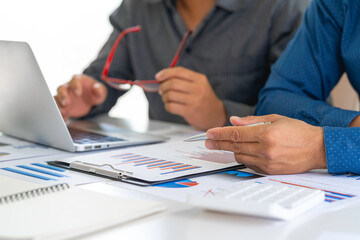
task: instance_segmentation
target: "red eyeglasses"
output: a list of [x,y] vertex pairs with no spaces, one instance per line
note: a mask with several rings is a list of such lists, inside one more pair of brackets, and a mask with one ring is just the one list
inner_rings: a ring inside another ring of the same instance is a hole
[[[160,86],[160,82],[156,80],[127,80],[108,77],[109,70],[117,47],[124,36],[129,33],[141,31],[141,26],[131,27],[126,29],[120,33],[115,42],[109,54],[105,64],[102,72],[101,79],[105,81],[108,85],[116,89],[125,91],[130,89],[132,85],[137,85],[145,91],[150,92],[157,92]],[[181,42],[179,47],[169,67],[172,68],[177,64],[180,55],[183,47],[187,39],[191,35],[191,31],[187,31],[184,35]]]

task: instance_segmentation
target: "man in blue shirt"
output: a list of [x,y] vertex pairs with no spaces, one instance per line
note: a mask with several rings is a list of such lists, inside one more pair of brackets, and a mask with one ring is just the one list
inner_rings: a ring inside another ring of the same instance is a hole
[[346,72],[352,85],[359,94],[360,90],[360,1],[354,0],[313,0],[305,16],[304,21],[297,34],[272,69],[270,77],[260,96],[256,114],[261,115],[275,113],[302,120],[302,121],[276,115],[270,115],[259,117],[231,118],[233,125],[241,126],[258,122],[271,122],[272,124],[244,127],[217,128],[208,131],[208,137],[213,140],[206,143],[207,147],[211,149],[220,149],[233,151],[238,161],[258,171],[273,174],[286,174],[303,172],[317,168],[328,168],[329,173],[343,173],[350,172],[360,174],[360,128],[348,128],[352,127],[360,127],[360,113],[356,111],[348,111],[330,106],[326,101],[332,89],[338,82],[342,74]]

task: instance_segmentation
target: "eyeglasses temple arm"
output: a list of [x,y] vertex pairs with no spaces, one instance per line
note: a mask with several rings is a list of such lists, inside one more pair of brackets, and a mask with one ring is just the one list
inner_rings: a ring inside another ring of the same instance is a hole
[[181,43],[172,61],[170,65],[170,69],[171,68],[175,67],[177,63],[182,50],[188,38],[192,33],[192,31],[187,31],[184,35],[182,39]]
[[138,32],[141,30],[141,26],[134,26],[136,27],[131,27],[126,29],[120,33],[111,49],[104,66],[101,77],[104,81],[107,78],[110,66],[114,56],[116,50],[118,45],[124,36],[129,33],[134,32]]

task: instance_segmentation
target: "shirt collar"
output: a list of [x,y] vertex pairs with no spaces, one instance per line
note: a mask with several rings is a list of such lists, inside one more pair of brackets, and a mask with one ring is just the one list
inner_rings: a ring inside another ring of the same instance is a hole
[[[216,6],[232,12],[235,12],[241,10],[244,6],[245,8],[246,3],[252,0],[216,0]],[[163,2],[163,1],[167,2],[168,6],[172,5],[173,6],[174,6],[173,2],[175,1],[173,0],[146,0],[147,2],[152,3],[156,3]]]

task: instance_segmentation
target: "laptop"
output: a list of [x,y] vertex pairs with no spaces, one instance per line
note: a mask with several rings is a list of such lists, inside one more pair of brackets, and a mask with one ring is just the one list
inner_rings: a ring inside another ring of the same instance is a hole
[[52,95],[41,72],[34,55],[29,45],[24,42],[0,41],[0,132],[14,137],[60,149],[72,152],[76,152],[89,151],[110,148],[161,142],[167,139],[160,136],[155,136],[147,134],[137,133],[108,124],[83,121],[76,121],[67,125],[64,121]]

